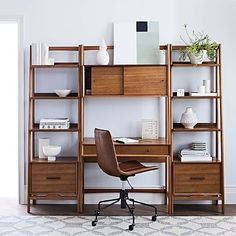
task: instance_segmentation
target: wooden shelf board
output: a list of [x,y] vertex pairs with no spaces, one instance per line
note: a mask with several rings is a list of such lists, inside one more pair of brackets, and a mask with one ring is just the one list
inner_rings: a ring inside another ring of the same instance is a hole
[[189,62],[173,62],[172,65],[174,67],[214,67],[219,66],[221,65],[214,62],[204,62],[201,64],[192,64]]
[[32,200],[77,200],[77,196],[76,194],[72,195],[68,194],[68,196],[63,194],[52,194],[44,193],[46,194],[42,193],[43,194],[35,193],[30,194],[33,195],[28,197]]
[[216,127],[216,123],[199,123],[192,129],[188,129],[184,128],[184,126],[180,123],[175,123],[174,122],[172,131],[177,132],[208,132],[217,131],[221,131],[221,129],[219,129]]
[[147,95],[149,94],[145,95],[144,94],[140,95],[124,95],[126,94],[120,95],[109,95],[105,94],[107,95],[87,95],[83,96],[86,98],[93,97],[167,97],[167,95]]
[[37,122],[32,129],[29,130],[32,132],[77,132],[79,131],[78,126],[78,124],[74,123],[72,123],[70,124],[70,128],[68,129],[39,129],[39,125]]
[[50,46],[49,49],[51,51],[79,51],[79,47],[77,46]]
[[[158,139],[152,139],[154,140],[148,139],[143,139],[143,140],[139,137],[130,137],[133,139],[139,139],[139,142],[138,143],[126,144],[114,142],[114,145],[133,145],[131,146],[136,145],[162,145],[166,146],[167,145],[171,145],[166,138],[162,138],[162,137]],[[85,137],[82,143],[84,145],[95,145],[95,141],[94,138],[89,137]]]
[[[166,189],[164,187],[162,188],[139,188],[129,189],[129,192],[133,192],[148,193],[166,193]],[[85,188],[84,191],[86,193],[107,193],[120,192],[120,189],[110,188]]]
[[86,67],[118,67],[129,66],[133,67],[144,66],[148,66],[146,67],[151,66],[157,66],[155,67],[164,66],[168,66],[168,64],[113,64],[105,65],[101,65],[89,64],[91,65],[87,64],[89,65],[83,65]]
[[31,68],[78,68],[79,66],[80,65],[76,62],[58,62],[53,65],[31,65]]
[[173,96],[170,98],[175,99],[216,99],[221,97],[219,96]]
[[[133,155],[128,154],[124,154],[122,155],[118,154],[117,156],[119,161],[128,161],[134,159],[141,162],[163,163],[167,161],[167,156],[161,155],[146,155],[131,154]],[[93,154],[89,155],[83,155],[84,161],[85,162],[97,162],[97,160],[96,155],[92,155]]]
[[194,195],[190,193],[186,193],[185,195],[183,194],[184,195],[178,194],[174,194],[173,197],[174,200],[222,200],[222,196],[219,192],[219,194],[215,194],[215,195],[212,193],[207,194],[203,195]]
[[[95,45],[92,46],[88,45],[86,46],[84,46],[84,50],[86,51],[93,50],[99,50],[99,46]],[[167,50],[167,45],[160,45],[160,50]],[[106,49],[110,50],[114,49],[114,46],[112,45],[110,45],[106,47],[108,48]]]
[[37,157],[33,158],[31,161],[31,163],[47,163],[51,164],[58,163],[77,163],[77,157],[64,157],[66,156],[60,157],[60,156],[55,158],[57,159],[54,161],[49,161],[46,159],[40,159]]
[[176,164],[186,164],[190,163],[195,164],[210,164],[215,163],[213,164],[218,163],[220,164],[221,162],[221,160],[216,160],[216,158],[212,158],[214,159],[211,161],[197,161],[185,162],[181,162],[181,161],[178,157],[174,157],[173,162]]
[[79,99],[78,94],[79,93],[72,93],[65,97],[60,97],[55,93],[36,93],[29,99],[61,99],[59,100],[64,99]]
[[181,50],[184,49],[190,45],[172,45],[172,50],[175,51]]

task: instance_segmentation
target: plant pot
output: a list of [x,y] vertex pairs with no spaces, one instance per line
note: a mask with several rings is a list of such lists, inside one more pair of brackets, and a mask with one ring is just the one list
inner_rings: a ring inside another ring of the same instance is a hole
[[198,53],[189,53],[188,56],[190,60],[191,64],[202,64],[206,54],[206,50],[203,50]]
[[187,107],[184,113],[182,114],[180,122],[182,123],[180,124],[183,124],[186,129],[193,129],[194,127],[197,123],[198,122],[196,114],[193,112],[192,107]]

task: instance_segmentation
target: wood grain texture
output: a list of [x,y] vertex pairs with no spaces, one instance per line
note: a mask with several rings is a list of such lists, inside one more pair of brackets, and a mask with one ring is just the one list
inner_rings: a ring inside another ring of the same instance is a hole
[[125,66],[124,69],[124,94],[129,95],[167,95],[167,67],[165,66],[135,66],[137,67],[129,66]]
[[94,95],[119,95],[123,94],[123,67],[92,67],[91,77],[91,94]]
[[174,192],[177,193],[202,193],[204,196],[204,193],[220,193],[220,163],[196,164],[190,163],[192,164],[181,163],[179,164],[174,164]]
[[45,164],[30,164],[32,165],[31,169],[32,173],[31,186],[32,184],[32,193],[62,193],[60,194],[67,193],[76,193],[76,179],[77,175],[76,170],[76,164],[60,164],[62,163],[49,164],[43,163]]

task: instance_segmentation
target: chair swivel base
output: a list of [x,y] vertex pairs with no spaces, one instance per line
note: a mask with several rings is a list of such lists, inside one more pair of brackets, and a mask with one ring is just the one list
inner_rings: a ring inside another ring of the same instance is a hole
[[[92,226],[96,226],[98,221],[98,217],[100,214],[100,212],[109,207],[115,204],[120,201],[121,201],[121,208],[125,208],[127,207],[131,216],[132,216],[132,224],[129,225],[129,229],[131,232],[134,228],[135,224],[134,208],[134,204],[136,203],[150,207],[154,209],[155,213],[156,214],[152,216],[152,221],[156,221],[157,215],[157,209],[155,206],[132,199],[131,200],[128,196],[128,192],[125,188],[125,190],[120,190],[120,197],[118,198],[106,200],[100,201],[98,204],[98,210],[96,211],[95,220],[92,221]],[[110,204],[105,206],[101,208],[101,203],[108,203],[106,202],[111,202]],[[127,202],[128,201],[132,202],[132,206],[131,208]]]

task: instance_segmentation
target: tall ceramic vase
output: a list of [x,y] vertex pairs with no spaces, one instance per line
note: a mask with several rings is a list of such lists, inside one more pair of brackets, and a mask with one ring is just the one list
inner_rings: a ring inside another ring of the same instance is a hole
[[183,124],[186,129],[193,129],[196,124],[197,124],[198,120],[196,114],[193,112],[192,107],[187,107],[184,113],[182,114],[180,122],[182,123],[180,124]]
[[98,51],[96,60],[98,65],[107,65],[109,62],[109,55],[107,51],[107,46],[105,40],[102,40],[100,47],[99,46],[99,51]]

